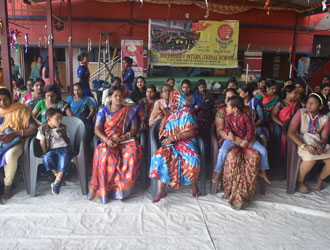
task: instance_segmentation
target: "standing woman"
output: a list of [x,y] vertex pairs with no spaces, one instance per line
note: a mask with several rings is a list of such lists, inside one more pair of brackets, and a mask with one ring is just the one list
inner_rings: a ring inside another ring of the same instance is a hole
[[129,57],[124,57],[123,60],[122,64],[123,68],[123,74],[122,72],[123,78],[122,76],[123,80],[122,83],[124,87],[130,91],[134,90],[133,89],[132,85],[134,80],[134,72],[132,68],[133,61],[134,60]]
[[75,83],[73,87],[73,89],[74,95],[72,96],[67,97],[66,102],[70,104],[71,110],[73,112],[74,116],[79,118],[84,122],[86,129],[86,133],[87,137],[86,141],[89,143],[93,135],[93,117],[97,108],[96,100],[94,98],[87,96],[84,95],[83,85],[80,83]]
[[136,104],[138,104],[140,100],[146,97],[146,82],[144,77],[140,76],[138,78],[137,76],[136,82],[134,88],[134,89],[131,94],[130,97],[134,102]]
[[151,158],[149,177],[158,180],[158,192],[152,203],[160,202],[159,200],[166,197],[165,184],[175,189],[180,189],[180,186],[192,184],[192,196],[197,198],[200,194],[197,184],[200,170],[200,157],[198,153],[197,138],[198,129],[197,120],[193,110],[185,94],[177,89],[171,92],[169,102],[171,106],[171,110],[166,115],[161,122],[159,130],[159,135],[162,145]]
[[84,96],[89,96],[93,97],[92,93],[91,92],[89,83],[90,73],[88,66],[89,58],[87,53],[82,53],[82,54],[78,56],[78,61],[80,61],[80,64],[77,70],[77,72],[78,82],[82,84],[84,93]]
[[35,118],[36,118],[40,115],[42,116],[41,117],[38,122],[39,126],[41,123],[46,122],[46,119],[45,114],[47,110],[47,109],[52,108],[60,110],[63,115],[72,116],[74,116],[70,108],[70,105],[66,102],[61,99],[61,96],[57,87],[58,86],[51,84],[53,85],[48,85],[45,90],[45,99],[39,101],[35,106],[32,112]]
[[42,70],[42,79],[43,79],[45,83],[45,87],[47,87],[48,85],[55,84],[60,90],[63,86],[60,80],[59,73],[57,66],[55,63],[55,57],[54,60],[54,82],[51,82],[51,80],[49,77],[49,61],[48,57],[46,57],[46,61],[44,63],[41,72]]
[[[5,187],[4,190],[4,198],[11,198],[11,188],[15,175],[17,167],[18,159],[23,152],[24,144],[23,139],[27,137],[36,133],[37,129],[31,118],[32,116],[30,109],[23,104],[19,103],[14,103],[13,98],[11,94],[8,89],[2,87],[0,90],[0,132],[1,130],[0,141],[2,143],[12,143],[11,147],[1,154],[1,167],[4,166],[4,171],[5,175],[4,182]],[[18,140],[15,138],[19,138],[18,142],[14,143],[14,140]]]
[[121,86],[113,86],[109,92],[110,101],[100,108],[97,117],[94,131],[97,137],[103,141],[95,149],[93,164],[93,171],[89,188],[89,193],[87,198],[90,200],[96,199],[102,203],[107,203],[108,199],[117,199],[121,200],[127,198],[133,190],[138,174],[139,168],[142,162],[143,154],[142,149],[136,139],[139,125],[137,115],[139,106],[123,106],[123,90]]
[[30,79],[34,80],[38,78],[41,78],[41,68],[43,63],[42,62],[43,60],[41,56],[38,56],[37,62],[34,64],[32,70],[31,69]]
[[261,100],[264,107],[264,112],[266,119],[269,119],[269,117],[271,113],[271,111],[274,106],[278,101],[280,96],[276,95],[278,87],[277,88],[277,84],[275,80],[268,80],[266,84],[266,88],[264,92],[262,92],[255,97],[260,100]]

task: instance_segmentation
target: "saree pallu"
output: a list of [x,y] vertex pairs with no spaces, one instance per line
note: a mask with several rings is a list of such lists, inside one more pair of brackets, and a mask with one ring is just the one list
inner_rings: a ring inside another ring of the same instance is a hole
[[[291,119],[291,118],[295,113],[295,112],[302,106],[298,104],[298,101],[286,106],[280,110],[278,117],[285,127],[286,130],[288,126],[289,125],[285,123]],[[285,137],[282,132],[281,135],[281,156],[284,157],[285,157],[286,153],[286,141]]]
[[[89,188],[89,197],[96,197],[99,202],[106,203],[110,197],[110,199],[124,199],[130,195],[133,190],[138,174],[139,167],[142,163],[143,153],[141,147],[135,139],[122,144],[120,144],[113,148],[110,147],[103,142],[99,144],[95,150],[93,162],[93,171]],[[137,113],[137,109],[134,107],[123,107],[122,109],[110,116],[106,117],[104,124],[104,132],[109,139],[113,138],[113,136],[119,136],[127,132],[132,122],[132,120]]]
[[36,105],[40,100],[44,99],[44,98],[43,96],[39,96],[41,97],[32,98],[26,101],[25,103],[26,107],[27,105],[31,110],[32,111]]
[[247,205],[249,201],[253,200],[254,194],[255,194],[261,157],[258,151],[248,148],[234,147],[229,153],[224,164],[223,179],[224,193],[223,198],[228,199],[229,203],[233,209],[238,210],[242,208],[242,206]]
[[262,92],[255,97],[260,100],[261,100],[264,108],[264,113],[267,118],[269,116],[274,105],[279,101],[279,97],[276,95],[271,96],[267,96]]

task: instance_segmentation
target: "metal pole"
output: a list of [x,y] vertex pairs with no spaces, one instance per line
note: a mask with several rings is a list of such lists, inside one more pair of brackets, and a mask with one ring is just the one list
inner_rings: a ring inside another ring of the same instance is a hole
[[130,5],[130,12],[129,27],[129,35],[130,37],[133,36],[133,22],[134,6],[134,2],[131,2]]
[[2,61],[1,65],[3,69],[3,76],[4,86],[11,90],[11,82],[12,74],[11,70],[10,53],[9,36],[8,19],[8,15],[7,0],[0,0],[0,19],[2,22],[2,30],[0,27],[1,41],[1,49]]
[[[295,13],[295,26],[293,39],[292,50],[292,62],[293,66],[297,65],[296,51],[297,47],[297,39],[299,27],[298,23],[299,19],[299,14],[297,13]],[[291,74],[290,76],[292,76]]]
[[72,46],[73,42],[72,41],[72,15],[71,0],[68,0],[68,20],[69,26],[68,24],[69,36],[69,45],[68,43],[69,49],[69,65],[70,83],[70,94],[73,95],[73,51]]
[[50,83],[53,84],[54,84],[54,56],[53,45],[53,35],[52,16],[52,0],[47,0],[47,22],[48,40],[48,49],[49,67],[49,75]]
[[[249,65],[248,61],[246,60],[247,67],[246,68],[246,82],[245,80],[246,84],[248,83],[248,79]],[[248,52],[250,47],[250,45],[249,43],[246,51],[247,52]]]

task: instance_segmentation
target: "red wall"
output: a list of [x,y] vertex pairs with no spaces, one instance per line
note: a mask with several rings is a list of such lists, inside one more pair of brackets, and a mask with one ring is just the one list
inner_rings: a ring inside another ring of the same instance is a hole
[[[288,51],[292,44],[293,36],[293,27],[295,23],[295,14],[291,12],[279,11],[274,11],[268,16],[264,10],[253,10],[239,14],[231,15],[226,15],[210,12],[208,20],[239,20],[241,25],[254,25],[254,27],[240,27],[239,45],[240,49],[245,49],[250,42],[252,49],[261,49],[263,46],[266,51]],[[73,21],[73,43],[77,46],[87,46],[87,40],[91,37],[93,46],[97,46],[99,37],[99,32],[109,32],[111,36],[110,46],[119,46],[121,37],[129,35],[129,22],[103,22]],[[171,19],[175,20],[185,19],[185,13],[190,13],[190,19],[198,20],[204,19],[205,10],[192,5],[171,5],[169,9],[167,5],[144,3],[142,7],[137,3],[133,3],[133,19],[137,20],[160,19]],[[116,4],[82,0],[77,0],[72,3],[73,17],[125,19],[129,20],[131,4],[127,3],[122,3]],[[37,44],[40,37],[42,38],[42,44],[44,44],[44,36],[46,35],[45,20],[33,21],[30,20],[26,21],[17,20],[31,30],[27,31],[14,25],[9,26],[19,30],[23,33],[29,32],[29,44]],[[314,32],[300,30],[299,32],[297,52],[312,52]],[[147,47],[148,33],[148,23],[134,23],[133,28],[133,36],[143,38]],[[66,45],[68,41],[68,32],[67,26],[60,32],[54,31],[54,36],[55,44],[60,45]],[[314,27],[324,14],[308,17],[301,17],[299,24],[302,26]],[[67,16],[66,0],[65,3],[61,8],[61,13],[59,13],[60,2],[53,2],[53,14],[59,16]],[[36,16],[44,16],[46,12],[32,12]],[[19,39],[19,43],[24,43],[24,34]],[[274,27],[260,27],[260,25],[271,25]],[[10,4],[9,6],[9,15],[12,15]],[[45,4],[40,3],[39,5],[45,7]],[[325,32],[326,35],[330,35],[330,32]],[[32,23],[33,25],[27,24],[26,22]],[[21,14],[16,12],[16,15]]]

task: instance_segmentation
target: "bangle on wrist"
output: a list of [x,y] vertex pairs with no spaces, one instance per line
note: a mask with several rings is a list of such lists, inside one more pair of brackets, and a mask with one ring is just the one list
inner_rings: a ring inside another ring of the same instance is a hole
[[21,133],[21,137],[24,137],[24,130],[22,128]]
[[130,132],[127,132],[128,138],[126,139],[130,139],[131,137],[131,136]]
[[304,149],[304,148],[308,145],[304,143],[299,146],[303,151]]

